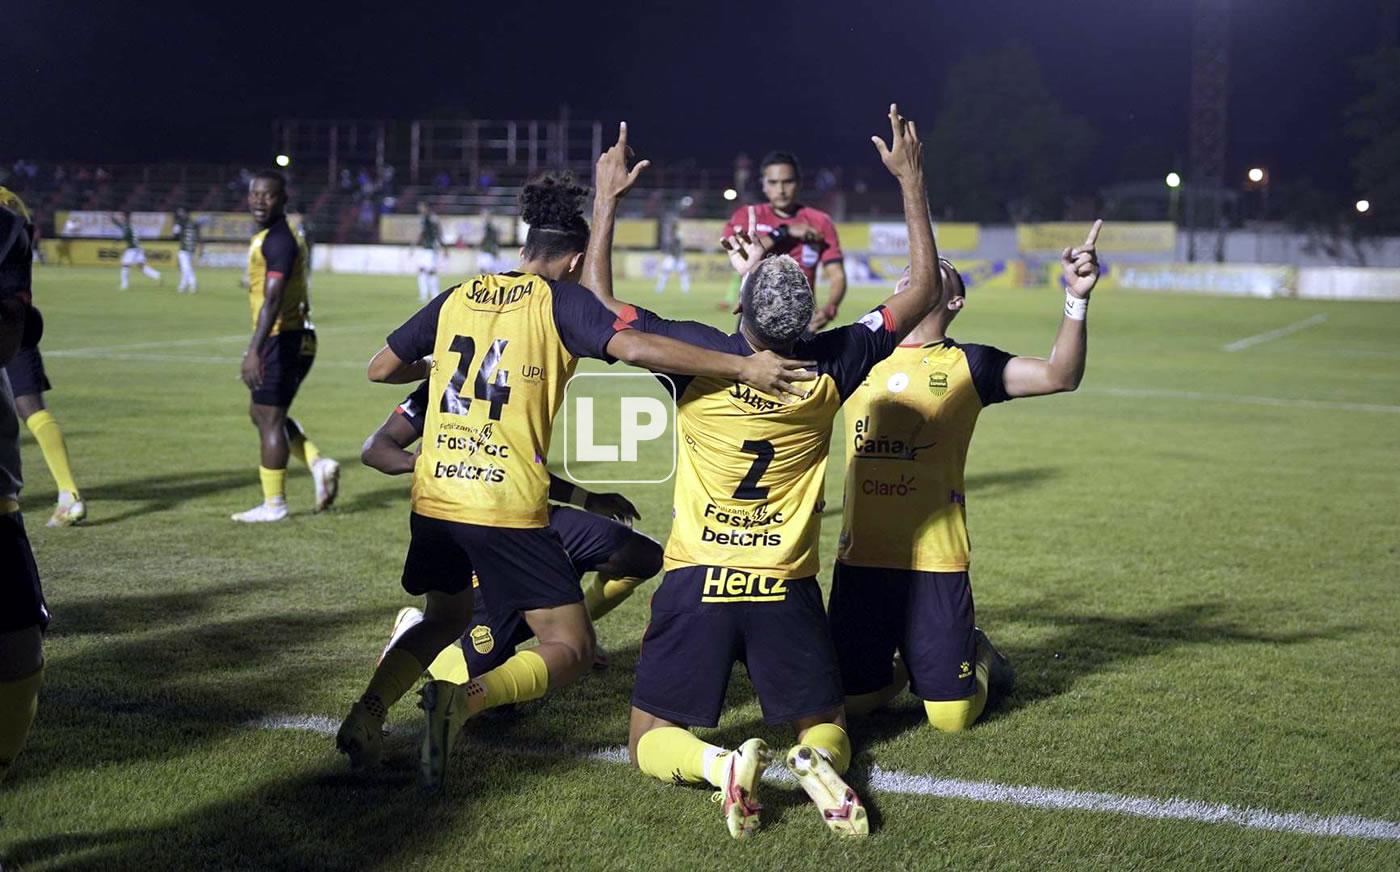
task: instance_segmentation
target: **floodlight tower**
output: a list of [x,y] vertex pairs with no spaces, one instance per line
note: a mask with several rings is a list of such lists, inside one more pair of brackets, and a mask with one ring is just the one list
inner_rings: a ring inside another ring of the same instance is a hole
[[[1220,234],[1223,205],[1218,193],[1223,185],[1227,134],[1230,0],[1193,0],[1190,142],[1190,186],[1186,193],[1188,232],[1189,236],[1188,259],[1195,260],[1195,226],[1204,220]],[[1201,203],[1202,194],[1206,194],[1206,204]]]

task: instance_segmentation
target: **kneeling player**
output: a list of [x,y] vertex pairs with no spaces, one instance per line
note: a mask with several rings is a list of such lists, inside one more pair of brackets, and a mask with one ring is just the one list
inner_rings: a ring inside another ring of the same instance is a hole
[[[22,486],[20,462],[18,420],[7,376],[0,370],[0,781],[4,778],[24,744],[35,715],[44,666],[43,632],[50,620],[34,559],[19,510],[18,495]],[[31,228],[22,205],[0,200],[0,365],[9,362],[24,340],[29,321],[27,313],[31,290]]]
[[[551,501],[581,505],[586,511],[559,505],[550,505],[549,526],[559,538],[579,579],[591,571],[598,575],[585,591],[584,601],[590,618],[595,621],[619,606],[638,586],[661,570],[662,546],[646,535],[632,530],[629,524],[639,516],[632,504],[618,494],[594,494],[551,475],[549,493]],[[433,679],[464,683],[473,675],[481,675],[506,662],[518,646],[535,637],[519,610],[494,615],[473,579],[473,624],[458,644],[447,647],[426,670]],[[417,454],[405,450],[423,434],[429,383],[425,381],[397,407],[395,411],[366,441],[361,455],[364,464],[390,475],[412,473]],[[422,619],[422,612],[412,607],[400,610],[387,649],[399,635]]]
[[686,728],[717,726],[733,664],[744,662],[767,723],[792,723],[799,741],[785,754],[786,764],[821,811],[823,821],[838,835],[866,835],[869,821],[859,798],[842,779],[851,757],[838,668],[815,575],[819,566],[820,503],[834,417],[842,403],[934,304],[940,284],[916,131],[891,106],[892,152],[877,140],[884,164],[901,183],[913,263],[911,288],[849,326],[804,339],[815,307],[810,286],[799,265],[787,255],[764,259],[762,250],[731,237],[725,241],[737,268],[745,273],[740,331],[730,336],[695,322],[672,322],[610,299],[610,282],[594,280],[594,289],[625,323],[739,355],[767,349],[811,362],[819,374],[810,391],[789,405],[721,379],[674,377],[681,451],[677,469],[674,524],[665,552],[666,575],[652,600],[652,618],[643,640],[632,704],[629,743],[632,761],[644,772],[666,782],[708,783],[719,789],[727,827],[734,838],[749,837],[759,825],[758,780],[770,757],[765,741],[754,737],[732,751],[704,743]]
[[958,343],[946,336],[948,327],[966,302],[966,289],[955,268],[943,263],[945,296],[895,353],[876,367],[847,405],[847,462],[843,526],[829,605],[830,619],[851,714],[867,712],[894,697],[908,683],[935,728],[953,733],[970,727],[984,711],[990,692],[1009,693],[1013,676],[1010,665],[975,624],[969,573],[970,540],[966,529],[964,467],[975,424],[983,407],[1013,399],[1075,390],[1085,369],[1087,300],[1099,276],[1095,245],[1101,223],[1096,222],[1082,247],[1063,251],[1062,262],[1067,295],[1064,315],[1049,359],[1018,357],[989,346]]

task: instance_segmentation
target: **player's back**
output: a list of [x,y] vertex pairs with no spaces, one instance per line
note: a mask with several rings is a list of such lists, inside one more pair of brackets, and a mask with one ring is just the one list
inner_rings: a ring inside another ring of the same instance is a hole
[[[787,403],[743,385],[715,379],[669,377],[675,385],[680,445],[676,476],[674,522],[665,553],[667,570],[682,566],[720,566],[784,578],[815,576],[819,566],[820,503],[834,418],[841,405],[873,365],[894,347],[893,333],[882,309],[854,324],[797,343],[790,357],[817,361],[817,376],[802,399]],[[753,352],[745,337],[691,322],[671,322],[639,309],[637,328],[742,356]]]
[[606,358],[606,344],[613,331],[613,318],[585,289],[566,282],[553,282],[532,273],[482,274],[442,293],[389,338],[389,347],[405,361],[433,355],[421,456],[414,471],[413,504],[416,513],[444,520],[490,526],[523,528],[547,526],[548,475],[546,464],[555,415],[562,401],[564,386],[582,356]]

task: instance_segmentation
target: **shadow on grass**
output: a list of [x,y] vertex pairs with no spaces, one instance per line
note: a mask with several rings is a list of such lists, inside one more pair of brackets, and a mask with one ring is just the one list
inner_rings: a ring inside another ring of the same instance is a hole
[[[1309,632],[1275,633],[1262,631],[1225,617],[1231,610],[1219,603],[1182,605],[1138,616],[1097,616],[1065,611],[1042,604],[1015,608],[1015,622],[1053,626],[1058,630],[1029,651],[999,644],[998,648],[1008,655],[1017,671],[1015,689],[1006,699],[993,699],[981,720],[988,721],[1008,716],[1017,710],[1066,693],[1081,679],[1135,659],[1154,656],[1184,645],[1290,645],[1337,637],[1349,631],[1338,626]],[[891,706],[854,720],[853,729],[861,745],[884,741],[927,724],[922,707],[900,704],[909,697],[904,695]]]
[[[83,488],[83,497],[89,504],[89,518],[82,526],[103,526],[177,508],[192,500],[243,487],[256,487],[258,479],[255,468],[250,467],[233,470],[206,470],[176,475],[156,476]],[[26,505],[46,505],[56,500],[56,493],[51,490],[26,493]],[[137,503],[110,514],[105,511],[112,502]]]

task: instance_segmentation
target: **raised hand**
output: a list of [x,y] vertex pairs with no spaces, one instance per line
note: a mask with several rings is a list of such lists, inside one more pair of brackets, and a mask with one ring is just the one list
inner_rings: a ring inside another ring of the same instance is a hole
[[783,401],[803,398],[807,393],[798,387],[799,383],[815,380],[816,372],[807,368],[816,366],[816,361],[798,361],[785,358],[772,351],[765,350],[744,358],[742,382],[764,393],[774,396]]
[[922,176],[922,166],[923,146],[919,139],[915,123],[900,116],[896,104],[891,103],[889,111],[889,118],[891,126],[891,139],[888,145],[878,136],[871,137],[883,163],[890,172],[903,183],[913,181]]
[[643,170],[650,166],[650,160],[639,161],[629,172],[626,161],[632,156],[632,151],[627,144],[627,125],[625,121],[620,123],[618,141],[600,156],[596,165],[594,185],[597,196],[609,199],[618,199],[625,195],[637,180]]
[[1064,249],[1061,255],[1061,262],[1064,280],[1068,292],[1079,299],[1087,299],[1095,286],[1100,274],[1100,269],[1096,253],[1096,241],[1103,224],[1102,219],[1097,219],[1089,231],[1085,241],[1080,247]]
[[738,273],[742,275],[746,274],[763,259],[766,252],[760,243],[749,236],[747,232],[741,230],[733,234],[722,238],[720,244],[727,254],[731,264]]

